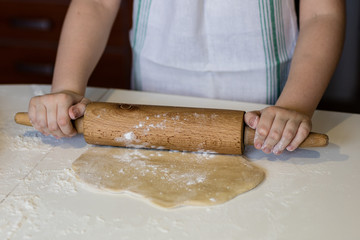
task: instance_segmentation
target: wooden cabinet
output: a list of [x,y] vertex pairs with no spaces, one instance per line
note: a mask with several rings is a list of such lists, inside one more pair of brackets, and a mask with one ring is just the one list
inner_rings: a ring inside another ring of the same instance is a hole
[[[62,25],[70,0],[0,0],[0,83],[51,83],[57,47]],[[106,49],[104,54],[89,80],[89,86],[121,88],[129,88],[130,84],[131,64],[131,50],[129,42],[129,29],[131,28],[132,0],[123,0]]]

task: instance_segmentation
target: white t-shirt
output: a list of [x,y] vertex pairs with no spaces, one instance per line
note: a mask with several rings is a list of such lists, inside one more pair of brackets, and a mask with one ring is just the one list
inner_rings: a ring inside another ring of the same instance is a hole
[[278,97],[287,79],[291,58],[295,47],[298,30],[293,0],[134,0],[133,27],[130,34],[130,39],[133,50],[133,61],[132,84],[134,89],[146,91],[192,96],[273,104]]

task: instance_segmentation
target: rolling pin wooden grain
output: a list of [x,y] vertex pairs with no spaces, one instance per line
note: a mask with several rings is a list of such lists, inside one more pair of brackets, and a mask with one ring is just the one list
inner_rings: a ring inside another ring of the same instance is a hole
[[[90,144],[129,147],[133,147],[187,151],[211,152],[225,154],[243,154],[244,150],[244,145],[252,145],[254,140],[254,130],[245,126],[244,119],[244,111],[212,109],[177,107],[121,104],[117,103],[108,103],[94,102],[87,105],[84,117],[78,119],[74,121],[74,125],[78,132],[83,134],[86,142]],[[301,148],[311,147],[321,147],[328,145],[328,136],[324,134],[315,133],[311,133],[300,146]],[[20,124],[31,126],[27,113],[17,113],[15,117],[15,121]]]

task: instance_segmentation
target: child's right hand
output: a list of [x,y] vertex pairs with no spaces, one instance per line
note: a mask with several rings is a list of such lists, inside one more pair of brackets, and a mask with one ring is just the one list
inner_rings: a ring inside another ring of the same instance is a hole
[[77,133],[72,124],[71,121],[83,116],[87,104],[89,104],[90,100],[79,94],[69,91],[63,91],[34,97],[30,101],[28,111],[29,117],[33,127],[45,135],[52,135],[57,138],[68,137],[72,137]]

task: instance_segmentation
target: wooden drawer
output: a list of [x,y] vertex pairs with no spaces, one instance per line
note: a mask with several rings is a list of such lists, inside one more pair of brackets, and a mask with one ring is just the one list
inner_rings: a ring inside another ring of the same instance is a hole
[[[38,48],[15,46],[17,47],[4,47],[0,46],[0,52],[7,58],[2,57],[0,60],[0,82],[4,84],[23,83],[42,83],[46,84],[51,83],[53,72],[56,53],[56,49],[49,47],[36,47]],[[130,89],[130,75],[131,61],[129,61],[130,52],[117,53],[113,53],[110,51],[104,54],[89,80],[89,86],[108,87]]]
[[[7,57],[0,57],[0,83],[51,83],[56,54],[57,47],[63,21],[70,1],[68,0],[0,0],[0,54]],[[106,50],[94,72],[89,80],[89,86],[124,88],[130,88],[131,56],[131,50],[129,40],[129,29],[131,28],[132,16],[132,0],[123,0],[118,16],[115,21]]]
[[39,40],[43,41],[47,40],[54,41],[58,41],[60,34],[62,24],[69,4],[55,4],[50,1],[47,3],[41,3],[29,1],[25,2],[11,1],[0,1],[0,30],[2,38],[10,39]]
[[[61,3],[58,1],[21,1],[10,1],[0,0],[0,28],[1,38],[10,39],[17,39],[38,40],[45,41],[43,40],[57,41],[59,40],[62,24],[65,17],[69,2],[65,0]],[[118,16],[115,21],[109,41],[109,45],[122,46],[127,44],[128,34],[131,24],[132,1],[122,1],[122,3]]]
[[56,49],[52,48],[32,48],[20,46],[0,46],[0,52],[7,58],[0,58],[0,69],[1,83],[47,83],[51,82],[56,52]]

